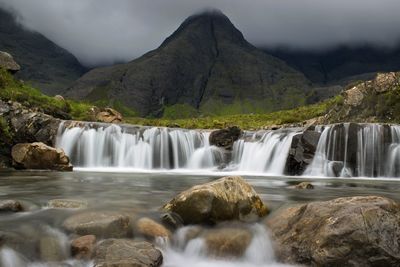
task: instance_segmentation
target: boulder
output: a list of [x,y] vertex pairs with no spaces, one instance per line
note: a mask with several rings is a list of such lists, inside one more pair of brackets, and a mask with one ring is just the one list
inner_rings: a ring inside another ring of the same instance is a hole
[[18,65],[10,54],[5,52],[0,51],[0,68],[2,68],[12,73],[16,73],[17,72],[21,69],[19,65]]
[[32,169],[44,169],[62,171],[72,171],[73,168],[68,157],[62,149],[58,149],[48,146],[43,143],[37,142],[35,143],[24,143],[18,144],[12,147],[11,153],[14,163],[17,168]]
[[61,101],[65,101],[65,98],[61,95],[56,95],[55,94],[54,99]]
[[90,114],[93,119],[94,120],[98,122],[111,123],[118,123],[122,122],[122,115],[117,111],[111,108],[103,108],[93,107],[90,112]]
[[307,167],[313,160],[318,143],[321,133],[311,130],[306,130],[302,133],[298,134],[293,137],[291,147],[286,164],[286,173],[290,175],[301,175]]
[[255,221],[264,216],[268,213],[268,209],[264,204],[253,188],[241,177],[226,177],[206,184],[195,186],[181,193],[164,206],[164,210],[177,213],[183,220],[185,224],[213,224],[222,221],[232,220],[247,221]]
[[24,211],[24,208],[20,201],[14,200],[1,200],[0,203],[0,212],[19,212]]
[[242,130],[239,128],[235,126],[224,129],[218,130],[211,132],[209,139],[210,144],[218,147],[222,147],[226,149],[231,150],[233,147],[234,142],[238,140],[242,134]]
[[207,254],[214,257],[223,258],[239,258],[243,256],[251,242],[253,236],[251,232],[243,228],[224,228],[220,229],[215,229],[206,231],[202,236],[204,239],[206,246],[206,250]]
[[71,216],[64,221],[63,226],[68,232],[73,233],[79,235],[94,235],[99,238],[118,238],[129,237],[131,234],[131,226],[130,224],[131,220],[129,216],[125,214],[117,212],[107,211],[102,212],[98,211],[91,211],[89,212],[79,213]]
[[302,182],[300,183],[296,185],[295,184],[295,189],[314,189],[314,186],[309,182]]
[[373,196],[366,196],[362,197],[352,197],[340,198],[329,201],[308,203],[290,207],[282,208],[267,218],[266,223],[272,233],[276,246],[276,252],[279,259],[288,263],[317,266],[400,266],[400,205],[392,200],[383,197]]
[[83,260],[87,260],[91,259],[95,244],[96,244],[96,237],[93,235],[86,235],[75,239],[71,242],[71,253],[76,259]]
[[107,239],[97,244],[93,255],[94,261],[94,267],[156,267],[161,266],[163,259],[161,252],[149,243],[123,239]]
[[49,208],[68,209],[83,209],[87,208],[88,205],[86,201],[71,199],[53,199],[48,202],[48,206]]
[[160,237],[168,239],[171,237],[171,232],[162,225],[149,218],[144,217],[144,218],[139,219],[135,224],[135,233],[137,233],[146,237],[147,238],[155,240],[158,237]]

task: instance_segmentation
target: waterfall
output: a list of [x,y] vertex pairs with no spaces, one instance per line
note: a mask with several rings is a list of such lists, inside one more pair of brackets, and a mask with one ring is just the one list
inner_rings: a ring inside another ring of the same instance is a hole
[[291,145],[292,139],[296,132],[284,132],[268,131],[263,134],[260,140],[257,140],[257,134],[253,135],[250,141],[239,140],[235,143],[233,151],[233,161],[237,166],[237,170],[242,171],[265,173],[276,175],[283,175],[287,159]]
[[232,152],[210,145],[209,140],[210,132],[197,130],[173,129],[158,127],[144,127],[124,126],[109,124],[88,124],[78,127],[68,127],[64,124],[60,125],[56,141],[56,147],[62,148],[70,158],[74,166],[79,168],[123,168],[147,170],[166,170],[175,169],[198,170],[217,170],[264,173],[276,175],[283,175],[287,157],[289,152],[294,131],[266,131],[253,134],[248,132],[246,136],[251,135],[251,138],[242,138],[234,143]]
[[392,125],[366,124],[360,124],[346,123],[327,126],[323,129],[313,160],[304,173],[307,176],[332,177],[400,177],[400,126]]
[[71,159],[74,166],[87,168],[106,167],[131,168],[148,170],[153,169],[175,169],[184,168],[188,166],[195,168],[212,168],[216,166],[216,149],[209,144],[209,133],[200,131],[162,128],[124,128],[118,125],[107,125],[96,128],[84,127],[78,127],[66,128],[61,124],[56,143],[56,147],[63,148],[65,152]]

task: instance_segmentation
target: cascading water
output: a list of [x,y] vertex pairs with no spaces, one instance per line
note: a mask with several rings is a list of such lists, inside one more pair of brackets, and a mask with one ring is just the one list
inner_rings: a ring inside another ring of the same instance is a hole
[[63,148],[66,154],[69,155],[74,166],[91,168],[102,167],[111,167],[145,169],[177,169],[192,165],[196,168],[212,168],[216,166],[216,160],[218,152],[209,145],[209,133],[191,130],[168,129],[168,128],[125,129],[117,125],[111,125],[104,127],[93,128],[83,127],[64,128],[61,124],[55,147]]
[[234,144],[233,155],[234,162],[237,166],[237,170],[242,171],[265,173],[276,175],[282,175],[284,172],[286,162],[291,145],[292,139],[296,132],[278,132],[270,131],[263,134],[259,141],[256,133],[252,136],[251,141],[239,140]]
[[307,176],[332,177],[396,177],[400,176],[400,126],[392,125],[366,124],[360,124],[347,123],[343,124],[331,125],[325,127],[322,132],[313,160],[304,173]]
[[102,124],[94,125],[87,124],[82,127],[66,127],[61,123],[56,142],[56,147],[63,148],[65,152],[71,159],[74,166],[84,168],[126,168],[150,170],[157,169],[215,170],[219,169],[246,172],[266,173],[276,175],[283,175],[284,170],[294,131],[280,132],[269,131],[254,135],[248,140],[241,139],[235,142],[232,154],[233,161],[230,161],[225,150],[210,145],[209,140],[210,132],[194,130],[160,128],[156,127],[150,128],[128,127]]

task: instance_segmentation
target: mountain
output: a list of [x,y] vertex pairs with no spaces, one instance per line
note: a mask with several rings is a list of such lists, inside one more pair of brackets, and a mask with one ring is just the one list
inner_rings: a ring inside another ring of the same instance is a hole
[[299,72],[290,67],[278,58],[271,56],[256,48],[245,40],[242,34],[225,15],[217,11],[211,11],[192,16],[185,20],[177,30],[156,49],[129,63],[93,69],[78,80],[66,93],[67,97],[96,101],[107,101],[111,103],[120,103],[133,109],[141,116],[161,116],[164,111],[174,111],[180,113],[190,110],[199,111],[203,114],[234,114],[241,113],[262,112],[293,107],[304,104],[311,93],[310,82]]
[[17,23],[13,15],[4,10],[0,9],[0,51],[4,51],[12,54],[15,60],[21,65],[21,69],[17,75],[18,78],[30,83],[45,93],[51,95],[59,94],[68,87],[86,71],[85,69],[72,54],[57,45],[41,34],[24,29],[21,25]]
[[373,79],[377,72],[400,71],[400,45],[391,49],[380,47],[376,47],[369,45],[360,45],[351,47],[347,46],[339,46],[323,51],[301,50],[280,48],[270,49],[262,49],[267,53],[275,56],[287,62],[289,65],[305,74],[305,76],[313,82],[320,85],[329,85],[336,84],[345,85],[350,82],[360,80],[368,80]]

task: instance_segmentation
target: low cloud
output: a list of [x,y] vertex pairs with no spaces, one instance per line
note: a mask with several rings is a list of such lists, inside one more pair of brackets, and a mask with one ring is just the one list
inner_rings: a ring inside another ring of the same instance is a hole
[[216,8],[224,12],[243,33],[248,40],[255,45],[269,47],[282,46],[305,49],[325,49],[339,44],[354,45],[366,43],[381,46],[385,49],[394,45],[400,40],[400,0],[338,0],[334,1],[312,0],[253,0],[249,1],[237,0],[117,0],[113,1],[105,0],[0,0],[0,6],[15,13],[22,24],[29,29],[37,31],[72,53],[85,65],[98,65],[131,60],[156,47],[179,26],[186,17],[205,9]]

